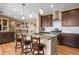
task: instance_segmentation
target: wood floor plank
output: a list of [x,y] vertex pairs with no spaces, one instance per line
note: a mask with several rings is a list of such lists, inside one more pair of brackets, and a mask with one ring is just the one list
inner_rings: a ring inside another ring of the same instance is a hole
[[[21,49],[17,49],[17,52],[15,52],[15,42],[13,42],[9,43],[0,45],[0,55],[21,55]],[[62,45],[58,45],[57,48],[57,54],[60,55],[79,55],[79,49],[78,48],[74,48]],[[30,55],[32,54],[27,54]]]
[[79,55],[79,48],[74,48],[62,45],[58,45],[58,54],[65,55]]

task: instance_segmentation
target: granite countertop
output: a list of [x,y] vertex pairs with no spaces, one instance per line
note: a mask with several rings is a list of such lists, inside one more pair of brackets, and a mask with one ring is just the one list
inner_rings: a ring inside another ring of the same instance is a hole
[[41,39],[45,39],[49,40],[57,36],[57,35],[48,34],[36,35],[36,34],[32,36],[36,37],[40,37]]
[[48,33],[48,34],[52,32],[61,32],[61,30],[54,30],[49,32],[45,31],[40,31],[40,33]]
[[44,34],[40,36],[42,37],[40,38],[50,40],[51,39],[57,36],[57,35],[48,34]]
[[43,31],[39,32],[44,35],[45,34],[56,35],[56,36],[60,34],[62,32],[60,31],[52,31],[48,32]]
[[52,32],[61,32],[61,30],[57,30],[59,31],[55,30],[53,31],[49,31]]
[[62,33],[73,34],[78,34],[79,36],[79,33],[69,32],[60,32]]
[[51,32],[41,31],[38,33],[44,33],[49,34]]

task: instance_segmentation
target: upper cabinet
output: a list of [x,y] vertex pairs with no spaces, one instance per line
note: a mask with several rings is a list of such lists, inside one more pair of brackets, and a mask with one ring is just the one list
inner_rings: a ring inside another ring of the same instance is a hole
[[41,24],[40,23],[41,27],[51,27],[52,25],[52,14],[48,14],[50,15],[45,15],[40,17],[40,22]]
[[65,27],[75,26],[79,26],[79,8],[78,8],[76,9],[75,9],[67,11],[62,12],[62,26]]
[[17,30],[15,29],[20,29],[20,27],[21,21],[18,21],[10,18],[2,17],[0,19],[0,32],[15,32]]
[[0,18],[0,31],[9,31],[9,19],[5,18]]

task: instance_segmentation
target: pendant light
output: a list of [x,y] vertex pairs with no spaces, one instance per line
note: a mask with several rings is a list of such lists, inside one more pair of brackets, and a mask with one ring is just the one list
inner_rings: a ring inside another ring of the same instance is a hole
[[31,11],[29,17],[32,18],[33,16]]
[[24,20],[25,19],[24,10],[25,4],[23,2],[22,7],[23,5],[23,12],[22,19]]

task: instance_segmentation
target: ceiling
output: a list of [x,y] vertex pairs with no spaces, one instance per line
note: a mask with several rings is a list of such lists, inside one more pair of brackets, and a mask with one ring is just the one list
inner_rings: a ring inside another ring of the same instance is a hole
[[[30,3],[26,3],[25,8],[24,6],[24,11],[25,19],[29,19],[30,17],[29,16],[30,12],[33,16],[33,18],[36,18],[37,14],[38,16],[39,10],[40,9],[41,9],[45,12],[43,13],[51,13],[55,11],[63,11],[68,9],[79,8],[79,3]],[[3,12],[2,14],[16,19],[21,20],[22,20],[23,10],[23,8],[22,3],[0,3],[0,11],[4,11]],[[54,6],[52,7],[50,7],[51,4]]]

